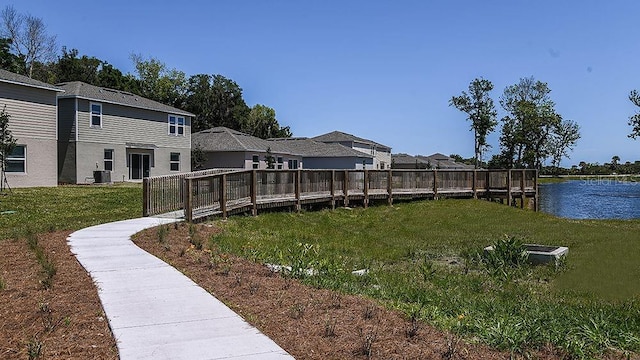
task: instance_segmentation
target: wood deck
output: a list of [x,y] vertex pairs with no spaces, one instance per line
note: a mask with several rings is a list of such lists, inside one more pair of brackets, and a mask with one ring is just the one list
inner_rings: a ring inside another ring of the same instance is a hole
[[384,201],[391,205],[395,200],[432,199],[451,197],[498,199],[503,202],[524,207],[528,198],[534,210],[538,208],[537,170],[249,170],[200,173],[189,173],[167,177],[146,178],[143,182],[144,209],[143,214],[147,216],[184,209],[187,221],[210,216],[227,216],[234,213],[249,212],[255,215],[260,209],[279,208],[293,208],[299,210],[305,205],[324,204],[332,207],[356,203],[365,207],[374,201]]

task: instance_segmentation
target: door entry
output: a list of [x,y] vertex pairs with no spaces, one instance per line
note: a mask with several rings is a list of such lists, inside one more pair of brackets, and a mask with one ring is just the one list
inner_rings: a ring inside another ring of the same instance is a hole
[[130,154],[130,179],[136,180],[140,180],[144,177],[149,177],[150,173],[150,155],[146,154]]

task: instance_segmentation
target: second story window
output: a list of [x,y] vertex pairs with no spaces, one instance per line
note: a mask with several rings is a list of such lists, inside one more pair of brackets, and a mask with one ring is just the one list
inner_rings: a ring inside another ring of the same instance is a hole
[[255,169],[259,169],[259,156],[257,155],[253,155],[252,158],[252,168]]
[[90,125],[91,127],[100,128],[102,127],[102,104],[98,103],[90,103],[90,110],[91,114]]
[[168,123],[169,127],[168,134],[174,136],[184,136],[185,130],[185,118],[174,115],[169,115],[168,119]]
[[282,157],[278,157],[277,160],[277,169],[283,169],[283,159]]

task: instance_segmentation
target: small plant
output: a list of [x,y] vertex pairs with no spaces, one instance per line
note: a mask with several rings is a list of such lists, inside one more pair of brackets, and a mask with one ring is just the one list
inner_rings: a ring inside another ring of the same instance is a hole
[[53,283],[53,278],[57,271],[54,263],[49,259],[41,245],[39,244],[37,234],[32,231],[31,229],[27,229],[26,234],[27,244],[29,248],[35,255],[38,262],[41,266],[44,277],[40,280],[40,284],[42,285],[44,289],[50,289]]
[[35,336],[31,338],[27,344],[27,351],[28,359],[31,360],[38,359],[41,355],[42,353],[43,343]]
[[325,319],[323,336],[326,337],[333,337],[335,336],[336,320],[331,318],[327,315]]
[[365,331],[361,328],[359,328],[358,331],[360,339],[360,346],[357,350],[357,354],[364,355],[368,359],[370,359],[372,355],[372,349],[373,345],[377,338],[377,334],[373,330]]
[[418,334],[419,328],[419,319],[421,315],[424,304],[419,307],[413,307],[410,313],[410,322],[406,329],[405,328],[405,333],[406,337],[410,339],[414,337]]
[[234,281],[235,286],[239,286],[238,287],[242,285],[242,274],[238,273],[236,273],[234,279],[235,277],[235,283]]
[[166,238],[169,232],[169,227],[166,225],[161,225],[157,228],[157,232],[158,242],[161,244],[166,244]]
[[505,239],[494,242],[492,251],[486,251],[483,255],[483,261],[489,274],[503,280],[508,280],[523,269],[527,264],[528,256],[522,242],[517,237],[508,237]]
[[461,337],[454,335],[456,334],[452,334],[448,336],[447,337],[447,350],[442,354],[442,358],[446,360],[450,360],[454,358],[456,356],[458,344],[460,343],[461,339]]
[[425,258],[418,266],[418,268],[423,278],[424,283],[425,282],[429,281],[435,273],[437,271],[434,269],[433,262]]
[[204,242],[201,238],[199,232],[198,234],[197,227],[193,224],[189,224],[189,240],[196,250],[202,250]]
[[55,327],[55,323],[53,317],[53,312],[49,305],[49,303],[45,302],[41,302],[39,306],[39,313],[41,317],[43,325],[46,331],[52,331]]
[[342,298],[340,294],[336,292],[332,292],[331,291],[329,308],[334,309],[339,309],[341,308],[341,304]]
[[376,308],[374,305],[370,304],[369,304],[364,308],[363,313],[363,318],[366,320],[373,319],[375,316],[376,312]]
[[303,317],[304,315],[305,310],[305,306],[300,303],[296,303],[290,307],[289,312],[289,316],[294,319],[299,319]]
[[259,289],[260,287],[260,285],[256,283],[251,283],[249,286],[249,291],[251,295],[255,295]]

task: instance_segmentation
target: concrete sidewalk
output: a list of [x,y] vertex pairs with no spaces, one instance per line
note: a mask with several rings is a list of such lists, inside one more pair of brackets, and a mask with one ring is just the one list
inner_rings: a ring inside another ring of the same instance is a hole
[[136,246],[130,239],[131,235],[147,228],[180,220],[164,217],[150,217],[129,220],[94,226],[72,233],[68,239],[71,250],[96,283],[99,295],[111,328],[116,339],[121,360],[162,359],[294,359],[274,342],[246,322],[221,302],[174,268]]

